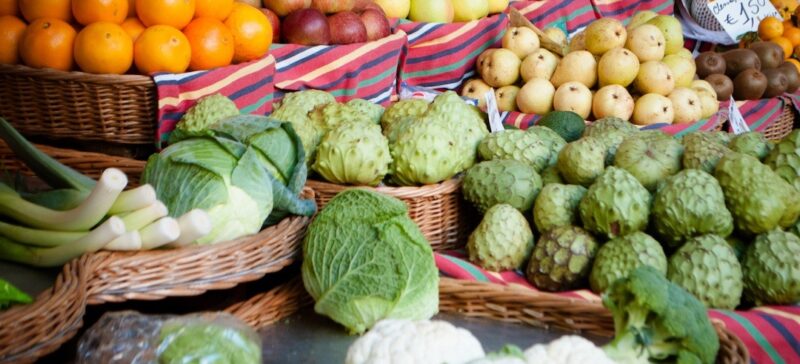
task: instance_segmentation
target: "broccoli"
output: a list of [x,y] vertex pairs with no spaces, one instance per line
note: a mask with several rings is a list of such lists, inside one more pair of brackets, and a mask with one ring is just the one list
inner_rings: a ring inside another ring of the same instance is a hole
[[719,346],[719,339],[702,303],[682,288],[668,281],[662,273],[649,266],[643,266],[632,272],[628,277],[617,280],[603,296],[603,304],[612,311],[615,329],[615,339],[603,348],[611,358],[620,363],[644,363],[668,361],[680,364],[707,364],[714,363]]

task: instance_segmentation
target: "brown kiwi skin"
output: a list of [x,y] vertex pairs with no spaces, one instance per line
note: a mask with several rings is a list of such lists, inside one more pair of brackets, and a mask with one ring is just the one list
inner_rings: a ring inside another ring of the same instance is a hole
[[754,68],[750,68],[739,73],[734,80],[734,98],[737,100],[757,100],[763,97],[768,85],[767,77],[760,71]]
[[788,82],[788,86],[786,92],[793,93],[800,87],[800,72],[798,72],[797,67],[792,63],[787,61],[782,63],[777,69],[782,70],[787,77]]
[[747,69],[761,70],[761,62],[756,52],[750,49],[735,49],[724,52],[723,56],[726,62],[726,70],[725,75],[734,80],[739,73]]
[[752,50],[758,55],[761,65],[761,70],[776,68],[784,61],[784,52],[782,47],[775,43],[771,42],[760,41],[752,43],[749,47]]
[[776,97],[781,95],[785,92],[788,87],[789,82],[786,76],[783,71],[775,68],[763,70],[762,73],[767,77],[767,87],[762,97],[765,98],[771,98]]
[[706,81],[710,83],[715,90],[717,97],[718,101],[728,101],[733,93],[734,87],[733,81],[730,78],[723,74],[712,74],[705,78]]
[[724,74],[726,70],[726,62],[724,58],[721,54],[711,51],[700,53],[695,60],[697,76],[702,79],[712,74]]

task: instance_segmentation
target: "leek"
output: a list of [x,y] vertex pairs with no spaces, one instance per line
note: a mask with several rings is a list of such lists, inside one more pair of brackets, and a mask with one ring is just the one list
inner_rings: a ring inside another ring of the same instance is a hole
[[113,215],[120,213],[138,210],[146,207],[156,202],[157,201],[155,189],[149,183],[135,188],[121,192],[119,196],[109,210],[108,214]]
[[169,245],[175,247],[185,246],[190,244],[210,233],[212,226],[209,215],[203,210],[199,209],[194,209],[177,218],[180,230],[180,234],[179,238]]
[[6,185],[0,185],[0,214],[6,215],[30,226],[39,228],[69,231],[85,231],[90,229],[99,222],[106,214],[127,183],[127,178],[123,172],[114,168],[109,168],[104,171],[100,179],[85,201],[79,206],[73,209],[64,211],[54,210],[34,204],[23,199],[12,189]]
[[123,216],[119,215],[122,219],[126,226],[127,232],[139,230],[159,219],[167,216],[168,212],[167,208],[161,201],[155,201],[155,202],[145,207],[133,212],[126,214]]
[[6,237],[14,241],[25,244],[42,247],[53,247],[73,242],[87,235],[90,232],[71,232],[42,230],[19,226],[3,222],[0,222],[0,236]]
[[94,252],[104,247],[111,241],[125,233],[125,225],[119,217],[111,217],[103,223],[83,237],[71,243],[49,248],[33,247],[18,243],[4,237],[0,237],[0,259],[41,267],[54,267],[59,266],[85,253]]
[[169,217],[165,217],[151,224],[140,230],[142,245],[142,249],[149,250],[168,244],[176,240],[180,234],[180,228],[176,219]]
[[113,240],[104,247],[105,250],[120,251],[131,251],[140,250],[142,247],[141,236],[138,231],[130,231]]

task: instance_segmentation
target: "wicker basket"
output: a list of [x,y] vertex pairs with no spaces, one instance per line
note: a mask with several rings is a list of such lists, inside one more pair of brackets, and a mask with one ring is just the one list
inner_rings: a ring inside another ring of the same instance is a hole
[[[489,283],[464,281],[448,278],[441,278],[439,287],[440,291],[440,311],[454,313],[470,317],[486,318],[508,323],[522,324],[549,329],[554,327],[578,333],[586,333],[609,337],[613,336],[614,330],[610,312],[600,305],[547,293],[542,293],[519,287],[505,286]],[[225,310],[258,329],[286,318],[300,309],[313,303],[298,278],[291,282],[232,306]],[[723,327],[721,323],[712,320],[720,339],[720,349],[717,359],[717,363],[730,364],[749,364],[749,353],[740,339]]]
[[68,138],[78,140],[102,141],[121,144],[152,144],[155,139],[157,114],[157,96],[155,84],[150,77],[138,75],[97,75],[78,72],[66,72],[49,69],[36,69],[20,65],[0,65],[0,110],[0,115],[8,120],[23,134],[43,136],[50,138]]
[[0,313],[0,363],[29,363],[55,350],[62,344],[74,336],[82,325],[82,320],[86,305],[86,271],[83,267],[85,263],[85,257],[80,260],[74,260],[64,266],[53,287],[39,295],[33,304],[16,306]]
[[417,223],[435,251],[445,251],[462,247],[469,233],[470,217],[466,203],[461,197],[461,179],[455,178],[438,184],[419,187],[365,187],[345,186],[313,180],[309,180],[306,185],[315,191],[317,207],[321,210],[335,195],[347,189],[354,188],[362,188],[386,194],[404,201],[408,207],[410,217]]
[[791,133],[794,127],[794,109],[790,103],[786,103],[778,120],[764,130],[763,133],[768,140],[779,141]]

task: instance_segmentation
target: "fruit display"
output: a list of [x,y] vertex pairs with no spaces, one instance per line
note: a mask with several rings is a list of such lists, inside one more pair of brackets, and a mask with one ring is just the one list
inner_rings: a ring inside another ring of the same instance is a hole
[[[707,74],[707,69],[698,70],[689,51],[683,48],[683,36],[680,23],[676,18],[644,11],[635,16],[627,27],[613,18],[602,18],[592,22],[566,45],[566,36],[562,45],[569,51],[562,57],[542,47],[543,40],[531,29],[525,26],[508,28],[502,40],[502,48],[488,49],[479,56],[476,63],[477,78],[466,81],[462,88],[462,95],[478,100],[479,106],[484,107],[486,91],[494,88],[498,111],[516,111],[528,114],[544,115],[551,111],[572,111],[587,120],[615,117],[640,125],[661,124],[689,124],[709,117],[719,110],[718,91],[695,79],[696,74]],[[559,33],[558,28],[548,28],[551,34]],[[556,34],[550,41],[562,38]]]
[[[467,170],[463,188],[464,198],[486,214],[474,234],[486,241],[484,231],[503,230],[495,238],[531,230],[537,239],[529,253],[525,274],[532,285],[544,291],[563,291],[586,287],[602,294],[618,279],[643,266],[651,266],[653,271],[687,290],[708,307],[734,309],[743,304],[787,304],[800,299],[797,255],[791,252],[800,248],[800,238],[790,232],[800,219],[800,191],[796,187],[800,170],[792,167],[797,156],[798,131],[773,146],[758,133],[752,132],[733,137],[721,132],[692,132],[677,138],[656,130],[642,131],[621,119],[611,117],[599,120],[587,127],[580,138],[560,147],[557,158],[537,168],[530,161],[530,151],[539,149],[531,141],[542,140],[521,133],[543,135],[538,125],[529,131],[507,130],[493,134],[485,140],[507,140],[518,148],[506,148],[504,153],[479,153],[484,160]],[[510,245],[503,246],[496,240],[481,246],[481,258],[470,254],[468,260],[490,271],[499,271],[500,257],[508,257]],[[497,206],[509,206],[526,215],[529,219],[507,218],[498,222],[494,212]],[[504,264],[507,270],[516,267],[521,249],[516,250],[514,264]],[[770,275],[782,277],[776,283]],[[552,175],[543,183],[544,174]],[[729,241],[744,242],[733,246]]]
[[[389,18],[406,19],[414,22],[435,23],[467,22],[503,12],[509,5],[510,0],[373,0],[385,13]],[[362,0],[355,0],[356,5]],[[333,0],[329,2],[338,2]]]
[[368,0],[350,1],[318,0],[263,0],[263,12],[268,15],[272,22],[273,28],[279,30],[274,32],[274,39],[284,43],[304,45],[320,45],[361,43],[383,38],[391,34],[391,27],[385,11],[379,4]]

